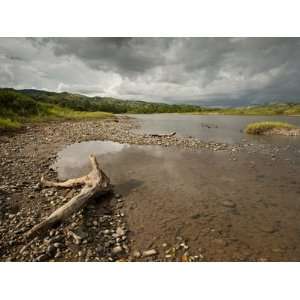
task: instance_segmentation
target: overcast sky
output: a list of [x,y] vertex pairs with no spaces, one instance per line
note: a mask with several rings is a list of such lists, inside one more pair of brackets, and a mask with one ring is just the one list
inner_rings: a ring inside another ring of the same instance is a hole
[[277,101],[300,101],[300,38],[294,38],[38,38],[0,38],[0,87],[11,87],[19,89],[28,88],[44,89],[57,92],[64,91],[79,93],[91,96],[110,96],[125,99],[135,99],[155,101],[227,105],[236,105]]

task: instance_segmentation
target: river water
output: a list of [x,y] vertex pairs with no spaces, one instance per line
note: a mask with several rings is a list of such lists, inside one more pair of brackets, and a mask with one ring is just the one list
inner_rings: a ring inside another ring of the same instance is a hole
[[133,114],[135,115],[130,115],[138,120],[140,128],[136,131],[146,133],[168,133],[176,131],[177,135],[181,137],[186,137],[190,136],[198,138],[204,141],[210,141],[222,143],[239,143],[245,140],[252,143],[277,143],[281,144],[292,143],[292,144],[296,143],[300,145],[300,137],[266,136],[258,136],[248,135],[243,132],[247,125],[254,122],[265,121],[278,121],[291,123],[300,127],[300,116],[233,116],[211,115],[207,116],[201,115],[175,114]]
[[[161,245],[165,243],[171,245],[179,236],[188,242],[190,254],[202,256],[204,260],[213,261],[251,260],[300,261],[300,181],[300,156],[290,158],[287,152],[280,152],[273,156],[267,153],[250,153],[243,151],[234,154],[229,151],[192,151],[156,146],[143,146],[123,144],[111,142],[91,141],[70,145],[58,153],[58,159],[54,166],[61,180],[87,174],[90,169],[88,155],[94,152],[100,164],[111,179],[116,191],[122,195],[124,200],[124,209],[130,232],[133,249],[145,250],[152,246],[159,250],[159,259],[164,259],[164,250]],[[177,124],[176,130],[185,128]],[[162,120],[169,116],[161,116]],[[166,130],[175,130],[171,127]]]

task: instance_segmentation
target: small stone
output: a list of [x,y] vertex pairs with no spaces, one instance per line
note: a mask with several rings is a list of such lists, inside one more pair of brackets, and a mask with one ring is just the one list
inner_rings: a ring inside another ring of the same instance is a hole
[[115,193],[115,197],[116,199],[120,199],[121,197],[121,195],[117,193]]
[[108,248],[114,244],[113,241],[110,240],[106,242],[105,241],[104,246],[106,248]]
[[167,246],[167,243],[163,243],[162,246],[164,248],[168,247]]
[[133,257],[138,258],[142,257],[141,256],[141,255],[140,251],[136,250],[134,250],[133,255]]
[[62,242],[64,240],[64,236],[60,235],[58,235],[56,236],[52,238],[51,239],[52,244],[53,243]]
[[41,186],[40,183],[37,183],[37,184],[33,186],[33,189],[36,191],[40,190]]
[[81,243],[82,239],[82,237],[76,234],[72,231],[69,231],[68,235],[69,234],[73,239],[75,244],[78,245]]
[[112,250],[112,254],[115,255],[120,254],[123,250],[121,246],[115,246]]
[[64,244],[57,242],[52,245],[56,248],[61,248],[64,246],[62,245]]
[[142,256],[145,257],[153,256],[157,254],[157,251],[155,249],[151,249],[149,250],[143,251],[143,252]]
[[48,260],[49,258],[50,257],[46,254],[43,254],[39,256],[39,258],[38,256],[36,260],[39,262],[43,262]]
[[233,208],[237,205],[232,201],[230,200],[226,200],[222,202],[222,205],[226,207]]
[[100,245],[98,245],[96,249],[96,252],[100,255],[102,255],[104,250],[104,247]]
[[59,258],[61,255],[61,251],[58,249],[54,257],[55,258]]
[[98,222],[96,221],[94,221],[92,222],[94,226],[97,226],[98,224]]
[[21,254],[27,249],[28,245],[26,245],[22,247],[19,253]]
[[49,245],[47,248],[46,254],[50,257],[53,257],[55,255],[56,251],[56,247],[53,245]]
[[183,249],[187,250],[189,248],[188,244],[187,246],[184,242],[182,243],[180,243],[180,245]]
[[118,227],[116,231],[116,233],[117,237],[121,237],[121,236],[125,235],[125,231],[120,227]]

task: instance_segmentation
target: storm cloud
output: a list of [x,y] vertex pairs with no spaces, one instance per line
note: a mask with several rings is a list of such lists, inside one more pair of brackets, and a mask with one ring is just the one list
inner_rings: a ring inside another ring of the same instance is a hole
[[300,38],[295,38],[0,38],[0,87],[44,89],[54,91],[68,91],[92,96],[96,95],[117,97],[123,99],[136,99],[140,100],[221,105],[244,105],[277,101],[300,102]]

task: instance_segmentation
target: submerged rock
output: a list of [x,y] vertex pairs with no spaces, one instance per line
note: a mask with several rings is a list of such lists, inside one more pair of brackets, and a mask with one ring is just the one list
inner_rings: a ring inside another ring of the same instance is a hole
[[236,207],[236,205],[233,201],[229,200],[226,200],[222,202],[222,205],[226,207],[232,208]]

